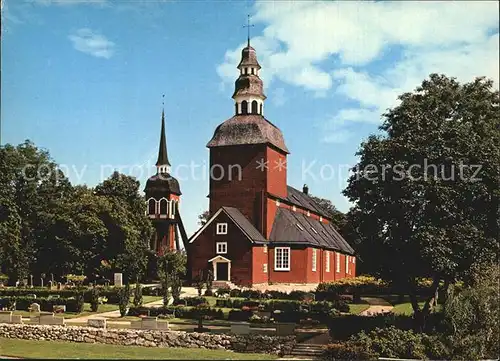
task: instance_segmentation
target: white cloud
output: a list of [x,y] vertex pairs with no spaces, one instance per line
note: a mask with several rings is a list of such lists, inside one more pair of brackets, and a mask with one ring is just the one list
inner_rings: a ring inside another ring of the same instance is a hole
[[92,31],[92,30],[87,28],[83,28],[78,30],[75,34],[70,35],[69,38],[73,43],[75,49],[84,53],[94,56],[108,59],[112,57],[114,53],[115,44],[104,36]]
[[[476,76],[486,75],[498,81],[499,45],[498,35],[499,3],[487,1],[461,2],[308,2],[283,1],[257,1],[252,22],[265,24],[262,35],[251,40],[257,51],[267,87],[274,77],[290,85],[302,87],[316,95],[332,91],[358,105],[338,111],[327,123],[335,123],[337,132],[345,132],[340,136],[323,135],[325,140],[338,141],[350,134],[349,127],[356,122],[380,122],[380,114],[397,104],[397,95],[413,89],[432,73],[441,73],[456,77],[461,81],[470,81]],[[235,50],[228,50],[224,61],[217,69],[224,83],[233,83],[237,75],[236,66],[240,58],[241,43]]]

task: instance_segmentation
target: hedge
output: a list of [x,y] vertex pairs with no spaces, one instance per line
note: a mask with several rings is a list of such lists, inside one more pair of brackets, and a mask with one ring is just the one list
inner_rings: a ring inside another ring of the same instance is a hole
[[[400,294],[404,292],[401,289],[390,284],[382,280],[369,276],[359,276],[352,278],[345,278],[332,282],[324,283],[320,283],[317,287],[315,292],[317,300],[327,300],[331,301],[337,299],[342,295],[353,295],[356,299],[362,295],[379,295]],[[430,288],[432,284],[432,279],[421,279],[417,281],[416,295],[427,296],[431,292]]]
[[[48,298],[58,296],[61,298],[67,298],[76,297],[81,292],[83,292],[85,302],[90,303],[92,298],[91,292],[92,288],[83,288],[82,290],[74,289],[52,290],[45,288],[0,288],[0,297],[25,297],[32,294],[36,294],[36,299],[43,298]],[[110,287],[97,287],[99,290],[99,296],[107,298],[109,304],[119,304],[118,292],[118,288]]]
[[298,311],[302,309],[311,309],[311,311],[328,313],[333,309],[343,312],[349,312],[349,307],[345,301],[341,300],[337,300],[333,302],[304,302],[289,300],[273,300],[259,301],[236,299],[216,299],[216,307],[240,309],[246,307],[250,309],[256,309],[258,308],[263,311],[267,311],[280,310],[285,312]]
[[15,302],[15,309],[28,311],[32,303],[36,303],[40,305],[40,311],[53,312],[53,305],[66,305],[66,312],[82,313],[84,304],[82,299],[78,299],[78,297],[66,298],[50,298],[38,297],[36,298],[20,296],[22,297],[4,297],[0,297],[0,308],[5,308],[12,309]]
[[[186,297],[176,301],[175,305],[179,305],[190,306],[195,307],[204,304],[208,304],[208,300],[204,297],[200,297],[199,296],[195,297]],[[223,306],[217,306],[220,307],[225,307]]]
[[[153,317],[164,316],[169,316],[179,318],[192,319],[196,319],[198,315],[198,309],[194,308],[181,307],[177,306],[170,306],[168,307],[131,307],[128,312],[128,316],[136,316],[145,315]],[[224,320],[224,314],[222,310],[214,308],[208,308],[205,310],[206,318],[213,319],[217,319]]]

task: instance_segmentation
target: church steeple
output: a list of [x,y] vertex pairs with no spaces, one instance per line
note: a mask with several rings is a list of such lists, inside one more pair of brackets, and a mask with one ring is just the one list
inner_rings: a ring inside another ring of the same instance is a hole
[[[242,51],[241,61],[237,67],[240,71],[240,75],[235,84],[235,90],[232,97],[235,101],[235,111],[236,115],[243,115],[252,114],[263,115],[263,104],[266,97],[263,91],[263,83],[259,76],[259,72],[261,67],[257,59],[256,51],[250,44],[250,36],[248,32],[247,46]],[[252,26],[248,22],[248,29]]]
[[161,131],[159,148],[158,159],[156,165],[159,175],[161,173],[169,173],[171,165],[168,158],[165,129],[165,120],[164,109],[162,109],[161,127]]

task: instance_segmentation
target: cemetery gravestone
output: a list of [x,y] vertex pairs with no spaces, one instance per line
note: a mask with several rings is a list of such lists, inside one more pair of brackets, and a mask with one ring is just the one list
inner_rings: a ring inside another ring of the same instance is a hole
[[114,276],[114,285],[117,287],[122,287],[123,285],[123,277],[122,273],[115,273]]
[[36,303],[32,303],[30,306],[30,312],[39,313],[40,313],[40,304]]

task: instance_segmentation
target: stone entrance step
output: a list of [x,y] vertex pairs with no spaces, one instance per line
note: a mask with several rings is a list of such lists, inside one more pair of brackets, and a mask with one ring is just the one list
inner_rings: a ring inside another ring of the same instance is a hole
[[324,345],[299,343],[295,346],[290,355],[294,357],[305,357],[314,358],[318,357],[322,354],[324,349]]

